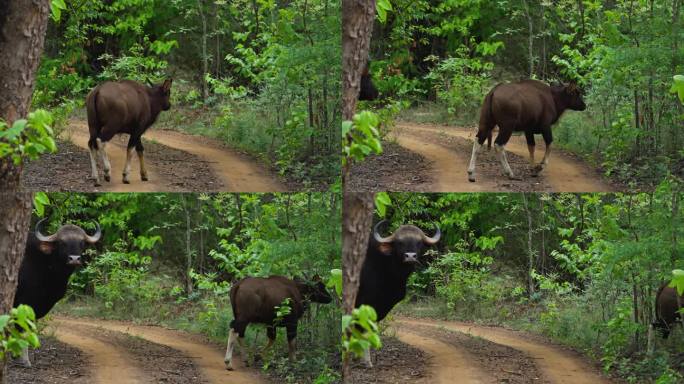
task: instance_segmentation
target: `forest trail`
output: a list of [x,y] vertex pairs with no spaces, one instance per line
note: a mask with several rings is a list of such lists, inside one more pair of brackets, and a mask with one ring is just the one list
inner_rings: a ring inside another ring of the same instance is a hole
[[54,330],[54,336],[59,340],[76,348],[86,354],[89,358],[89,382],[96,384],[123,383],[138,384],[148,383],[152,381],[145,372],[134,359],[127,355],[126,351],[115,344],[104,341],[78,329],[74,329],[70,324],[60,321],[54,321],[49,324]]
[[496,184],[490,181],[485,181],[476,183],[472,183],[467,180],[459,170],[466,167],[469,159],[469,155],[455,152],[445,147],[421,140],[420,135],[417,135],[410,131],[404,129],[392,131],[391,137],[396,140],[399,145],[426,158],[431,164],[432,169],[430,173],[434,176],[433,186],[429,190],[433,192],[483,192],[496,190]]
[[[60,316],[54,318],[54,322],[60,325],[76,329],[83,327],[92,327],[125,334],[141,338],[154,343],[164,345],[176,350],[191,358],[200,371],[204,379],[211,384],[221,384],[227,382],[235,384],[252,384],[266,382],[254,371],[245,367],[239,359],[234,359],[235,371],[227,371],[223,360],[224,352],[219,348],[204,340],[199,336],[155,326],[138,325],[126,322],[79,318],[69,318]],[[123,372],[136,367],[132,364],[120,366],[126,362],[125,351],[96,350],[92,353],[86,349],[83,350],[90,355],[93,361],[99,361],[113,357],[120,359],[116,371],[117,380],[97,382],[102,384],[109,383],[137,383],[140,381],[127,381],[120,379]],[[64,342],[79,347],[83,342],[80,338],[80,332],[76,331],[64,339],[57,333],[57,337]]]
[[607,384],[611,382],[600,375],[596,368],[585,362],[579,354],[553,345],[546,344],[524,334],[498,327],[479,326],[474,324],[451,321],[440,321],[425,319],[413,319],[397,317],[394,321],[403,326],[430,326],[462,333],[487,340],[494,343],[504,345],[523,352],[533,359],[546,379],[555,384]]
[[[472,143],[476,134],[475,129],[470,128],[399,122],[392,133],[392,137],[396,137],[398,143],[408,149],[416,152],[435,162],[434,169],[439,191],[443,190],[464,192],[475,191],[497,191],[496,185],[493,180],[487,180],[479,170],[479,179],[474,183],[468,183],[466,170],[470,159],[471,151],[459,153],[428,141],[421,139],[424,133],[433,133],[466,139]],[[585,163],[556,150],[552,150],[549,160],[549,166],[539,176],[549,184],[554,192],[608,192],[616,190],[611,184],[605,181],[597,171]],[[524,136],[512,136],[506,146],[506,150],[526,159],[529,157]],[[537,140],[536,157],[536,163],[541,161],[545,148],[543,141]],[[467,183],[481,186],[478,187],[466,187]]]
[[[157,130],[152,127],[143,135],[143,140],[153,141],[161,145],[183,151],[198,157],[207,163],[216,175],[223,183],[225,191],[256,192],[270,192],[285,191],[286,187],[279,181],[277,176],[251,159],[227,148],[215,140],[205,137],[185,134],[180,132],[165,130]],[[115,192],[132,192],[161,191],[165,190],[164,185],[153,161],[146,161],[150,181],[142,182],[139,176],[139,163],[136,155],[132,162],[130,184],[122,184],[121,175],[125,164],[128,135],[117,135],[111,140],[107,150],[112,166],[112,183],[103,182],[103,190]],[[89,137],[88,127],[86,121],[71,120],[65,130],[64,136],[78,146],[86,150]]]
[[411,332],[407,327],[397,327],[395,336],[401,341],[426,352],[430,355],[430,382],[437,384],[445,384],[454,383],[456,378],[458,378],[458,383],[469,384],[480,384],[492,382],[484,371],[479,368],[479,364],[469,357],[468,352],[438,340],[429,337],[425,335]]

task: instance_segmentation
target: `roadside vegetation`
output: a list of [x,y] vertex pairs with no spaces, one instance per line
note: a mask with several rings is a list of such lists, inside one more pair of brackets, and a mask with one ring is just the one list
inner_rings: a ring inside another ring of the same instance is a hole
[[631,194],[422,194],[392,193],[386,217],[394,226],[409,223],[428,228],[438,223],[444,233],[435,251],[428,251],[419,272],[410,276],[407,299],[394,311],[393,315],[467,321],[511,327],[537,333],[582,352],[597,361],[607,373],[634,383],[674,383],[683,381],[682,350],[684,331],[678,326],[669,339],[664,340],[649,325],[655,321],[655,299],[658,288],[673,279],[673,271],[684,266],[682,238],[684,219],[682,185],[666,180],[653,193]]
[[[44,208],[51,224],[45,228],[46,233],[66,222],[82,225],[96,219],[102,227],[103,238],[88,259],[87,265],[72,276],[67,297],[55,308],[57,314],[122,320],[148,324],[157,324],[201,334],[225,348],[231,314],[229,292],[232,283],[246,276],[267,276],[275,274],[310,279],[317,274],[325,281],[331,280],[333,270],[340,268],[339,199],[337,195],[325,193],[298,194],[60,194],[48,194],[52,204]],[[300,321],[297,339],[297,360],[291,363],[287,358],[287,343],[284,329],[280,327],[274,349],[260,360],[250,361],[277,383],[331,383],[340,381],[340,315],[339,300],[328,305],[311,304]],[[267,341],[265,326],[253,324],[248,327],[246,340],[250,348],[263,348]]]
[[672,91],[674,77],[684,73],[684,52],[681,48],[684,33],[681,1],[607,1],[597,0],[542,2],[520,1],[452,1],[447,4],[424,1],[396,0],[383,22],[376,22],[371,41],[371,74],[381,96],[378,107],[400,108],[399,118],[413,122],[476,126],[479,118],[478,110],[486,93],[497,83],[532,78],[550,82],[577,82],[583,90],[588,111],[568,114],[554,128],[555,143],[584,157],[621,184],[639,188],[652,188],[669,175],[684,176],[684,161],[681,105]]

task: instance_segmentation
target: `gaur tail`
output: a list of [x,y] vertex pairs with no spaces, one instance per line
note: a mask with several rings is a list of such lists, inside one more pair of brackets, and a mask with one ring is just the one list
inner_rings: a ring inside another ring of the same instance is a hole
[[481,109],[480,114],[479,126],[477,136],[478,141],[481,145],[487,139],[487,145],[491,150],[492,142],[492,132],[496,124],[493,117],[492,112],[492,102],[494,93],[498,85],[487,94],[485,98]]
[[98,121],[96,104],[98,92],[98,88],[96,88],[86,97],[86,103],[87,117],[89,129],[90,137],[88,143],[88,147],[99,150],[98,145],[97,139],[100,133],[100,127]]

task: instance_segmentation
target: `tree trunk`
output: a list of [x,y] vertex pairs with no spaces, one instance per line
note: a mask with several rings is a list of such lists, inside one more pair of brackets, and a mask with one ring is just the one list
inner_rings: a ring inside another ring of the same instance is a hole
[[528,284],[528,295],[531,299],[535,291],[535,286],[534,281],[533,274],[535,263],[535,252],[533,246],[533,238],[532,217],[531,210],[528,202],[526,193],[522,193],[523,204],[526,214],[528,226],[528,237],[527,241],[528,249],[528,270],[527,274]]
[[[368,60],[370,42],[375,14],[375,0],[342,0],[342,23],[343,27],[342,42],[342,85],[343,89],[342,98],[342,108],[343,120],[352,120],[355,113],[360,86],[361,73]],[[349,165],[346,165],[343,170],[342,180],[344,184],[348,177],[350,170]]]
[[531,11],[527,2],[527,0],[522,0],[523,5],[526,17],[528,24],[528,44],[529,66],[529,77],[532,78],[534,74],[534,51],[533,53],[534,45],[534,38],[533,21]]
[[186,237],[185,241],[186,245],[186,292],[189,296],[193,291],[193,283],[192,279],[191,274],[193,263],[192,253],[191,246],[191,221],[190,202],[188,198],[187,194],[183,194],[182,201],[185,215],[186,227],[185,233]]
[[[18,273],[23,256],[29,227],[33,197],[33,193],[23,192],[13,192],[0,194],[0,230],[0,314],[6,314],[11,310],[18,281]],[[0,384],[6,384],[6,361],[0,359]]]
[[207,48],[207,42],[208,38],[207,33],[207,23],[206,16],[204,12],[204,4],[203,0],[197,0],[198,12],[201,20],[202,28],[201,44],[202,54],[202,72],[200,82],[203,101],[206,101],[209,95],[208,89],[208,85],[206,81],[206,76],[209,72],[209,68]]
[[[39,65],[43,48],[49,10],[49,0],[0,0],[0,119],[3,119],[11,126],[15,120],[25,117],[28,112],[34,85],[35,73]],[[16,166],[8,159],[1,159],[0,164],[0,191],[13,190],[18,187],[21,173],[21,166]]]
[[[354,307],[359,285],[361,270],[366,254],[372,221],[374,202],[374,197],[372,193],[361,192],[357,193],[351,192],[345,192],[343,202],[342,254],[343,264],[343,309],[346,314],[350,314]],[[350,382],[351,372],[348,358],[343,361],[343,375],[345,383]]]

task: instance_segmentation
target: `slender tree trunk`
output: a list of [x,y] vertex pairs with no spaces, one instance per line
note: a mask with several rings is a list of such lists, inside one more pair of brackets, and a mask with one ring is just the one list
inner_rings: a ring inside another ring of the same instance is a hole
[[534,45],[534,34],[533,21],[530,9],[527,0],[522,0],[523,5],[526,17],[528,24],[528,44],[529,66],[529,77],[532,78],[534,74],[534,51],[533,53]]
[[535,291],[535,286],[534,281],[533,274],[535,263],[535,252],[533,246],[533,239],[532,216],[531,211],[529,206],[527,194],[522,192],[523,203],[526,214],[528,226],[528,237],[527,241],[528,251],[528,270],[527,274],[528,282],[528,294],[531,299]]
[[202,95],[204,101],[206,101],[209,95],[208,89],[208,85],[206,81],[206,76],[209,72],[209,59],[207,51],[207,42],[208,38],[207,33],[207,21],[206,16],[204,12],[204,4],[203,0],[197,0],[198,12],[201,20],[202,30],[201,42],[202,56],[202,70],[200,82]]
[[[33,193],[23,192],[5,192],[0,194],[0,239],[0,314],[6,314],[11,310],[18,281],[18,274],[20,265],[23,258],[26,239],[28,234],[33,197]],[[0,384],[6,384],[6,361],[0,359]]]
[[[372,222],[374,202],[374,197],[372,193],[365,193],[345,192],[343,202],[342,254],[343,268],[343,309],[346,314],[350,314],[354,307],[359,285],[362,265],[365,259]],[[348,358],[343,361],[343,375],[345,383],[350,383],[351,371]]]
[[185,215],[186,227],[185,231],[186,255],[186,292],[189,296],[193,291],[193,284],[191,275],[193,260],[192,256],[191,243],[191,221],[190,202],[187,194],[183,194],[182,201]]
[[[0,119],[4,120],[11,126],[15,120],[23,118],[28,114],[35,79],[35,73],[39,65],[43,48],[49,10],[49,0],[0,0]],[[14,190],[20,184],[21,165],[17,166],[9,158],[0,159],[0,191]]]

